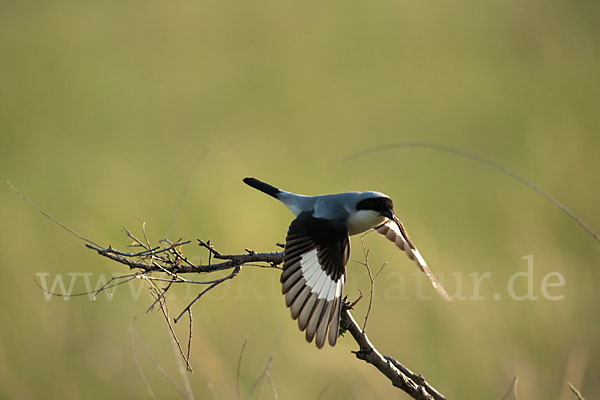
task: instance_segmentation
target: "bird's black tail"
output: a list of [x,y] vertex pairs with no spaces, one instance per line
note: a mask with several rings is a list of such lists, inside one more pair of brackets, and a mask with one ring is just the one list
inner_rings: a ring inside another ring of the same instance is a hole
[[268,184],[251,177],[243,178],[243,182],[250,186],[267,194],[277,199],[280,192],[280,190]]

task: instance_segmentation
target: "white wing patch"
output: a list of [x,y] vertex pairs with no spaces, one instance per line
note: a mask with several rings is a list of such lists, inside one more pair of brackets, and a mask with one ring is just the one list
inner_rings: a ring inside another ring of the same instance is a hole
[[307,283],[311,282],[310,287],[314,287],[318,279],[322,269],[318,261],[317,250],[313,249],[307,253],[303,254],[300,261],[302,274]]
[[306,286],[310,287],[312,293],[318,293],[318,299],[323,299],[332,300],[337,283],[329,276],[319,263],[318,257],[316,248],[302,255],[300,263],[303,277],[306,281]]
[[282,287],[286,300],[286,304],[290,309],[292,319],[297,319],[300,330],[306,331],[306,339],[310,342],[314,337],[317,347],[321,348],[327,339],[330,345],[335,346],[339,332],[341,300],[345,276],[341,275],[336,281],[330,276],[320,263],[317,248],[312,248],[285,266],[284,278],[282,282]]

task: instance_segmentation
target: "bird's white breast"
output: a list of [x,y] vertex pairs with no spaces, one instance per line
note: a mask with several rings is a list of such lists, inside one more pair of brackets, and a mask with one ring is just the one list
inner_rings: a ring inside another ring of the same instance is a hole
[[364,232],[371,228],[380,224],[386,219],[378,212],[371,210],[360,210],[353,213],[351,213],[348,219],[349,234],[353,235]]

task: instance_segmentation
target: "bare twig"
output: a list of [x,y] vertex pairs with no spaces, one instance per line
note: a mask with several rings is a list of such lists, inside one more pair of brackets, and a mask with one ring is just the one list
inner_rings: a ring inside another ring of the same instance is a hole
[[575,396],[576,396],[578,400],[585,400],[581,393],[570,383],[568,383],[568,386],[571,391],[572,392],[573,392]]
[[369,301],[367,311],[365,314],[362,330],[363,335],[366,331],[366,327],[372,306],[374,287],[374,281],[369,264],[369,250],[365,246],[363,236],[361,236],[361,245],[363,250],[364,258],[364,263],[359,263],[364,265],[367,271],[370,282],[370,286]]
[[324,387],[319,394],[317,398],[317,400],[320,400],[323,396],[327,390],[330,385],[330,383],[327,383]]
[[30,200],[18,189],[7,179],[6,181],[13,191],[19,196],[34,209],[55,224],[66,230],[74,236],[92,245],[99,247],[96,243],[75,231],[68,226],[59,221],[50,215],[40,208]]
[[[101,287],[95,292],[92,301],[96,301],[97,296],[102,292],[105,291],[111,295],[113,294],[109,292],[108,289],[115,287],[128,282],[139,277],[140,272],[135,272],[137,273],[113,277],[109,280]],[[125,280],[112,284],[110,284],[114,281],[120,280],[125,278]]]
[[269,371],[269,369],[273,359],[272,355],[267,362],[267,363],[262,374],[258,377],[251,387],[251,388],[248,394],[248,400],[250,400],[255,389],[258,384],[263,382],[264,378],[265,378]]
[[190,364],[191,354],[192,335],[193,329],[193,324],[192,313],[191,309],[188,310],[189,320],[189,332],[187,350],[187,363]]
[[241,271],[241,266],[236,266],[232,272],[228,275],[220,279],[216,280],[209,286],[198,294],[196,298],[193,299],[179,315],[179,316],[174,319],[174,322],[177,323],[184,313],[190,309],[196,301],[197,301],[206,293],[214,288],[221,283],[227,280],[235,277]]
[[[145,250],[150,251],[151,247],[148,242],[147,246],[146,244],[145,244],[124,227],[123,226],[122,231],[126,236],[127,236],[134,241],[134,245],[131,247],[143,247]],[[142,230],[145,230],[145,223],[141,221],[140,221],[142,225]],[[145,231],[144,234],[145,236]]]
[[[162,289],[162,292],[158,293],[158,294],[155,298],[154,302],[147,308],[146,313],[148,313],[153,310],[155,305],[160,301],[162,301],[164,297],[167,293],[171,286],[177,280],[173,279],[172,279],[168,281],[168,285]],[[145,279],[150,280],[155,280],[151,278],[153,277],[148,277]]]
[[142,221],[141,220],[142,224],[142,230],[146,244],[146,248],[149,249],[151,248],[150,242],[147,235],[146,230],[146,223]]
[[349,331],[361,349],[353,353],[360,359],[374,366],[391,381],[394,386],[399,388],[408,394],[413,398],[419,400],[446,400],[446,398],[426,382],[422,376],[413,373],[391,357],[383,356],[372,344],[366,335],[358,324],[354,319],[346,307],[344,307],[341,314],[342,319],[341,324],[343,328]]
[[[195,400],[195,398],[191,387],[189,374],[186,372],[191,372],[189,365],[189,360],[182,357],[177,352],[181,353],[181,348],[178,343],[175,336],[172,336],[171,345],[172,343],[172,348],[181,378],[182,378],[183,386],[184,387],[187,400]],[[185,365],[183,361],[186,361]]]
[[[274,268],[283,262],[283,253],[260,253],[222,256],[225,261],[216,264],[196,265],[178,265],[173,261],[166,260],[168,265],[162,265],[159,267],[151,262],[145,262],[142,260],[137,260],[138,254],[128,254],[115,250],[111,247],[105,248],[101,246],[97,245],[86,244],[86,247],[95,251],[99,254],[112,260],[128,266],[132,269],[138,269],[149,272],[157,271],[162,272],[167,271],[172,272],[177,271],[178,275],[182,274],[197,273],[207,273],[231,269],[243,264],[259,262],[263,262],[267,263],[269,267]],[[173,247],[190,243],[188,242],[180,242],[162,251],[170,251]]]
[[[369,249],[366,248],[364,241],[364,236],[367,234],[363,234],[360,238],[364,256],[364,262],[358,262],[366,268],[370,282],[370,290],[368,307],[366,312],[362,329],[363,334],[365,333],[368,320],[372,307],[374,291],[374,286],[375,280],[379,275],[383,269],[387,264],[387,262],[383,263],[378,272],[373,277],[369,264]],[[368,231],[368,233],[372,231]]]
[[267,380],[269,383],[275,400],[278,400],[278,395],[275,384],[274,383],[272,379],[269,371],[267,369],[266,376]]
[[514,397],[514,400],[518,400],[517,392],[517,388],[518,382],[517,376],[514,376],[510,387],[508,391],[504,397],[500,400],[505,400],[509,399],[511,395]]
[[243,399],[240,388],[240,374],[242,358],[246,347],[248,338],[246,337],[245,336],[240,352],[238,360],[237,368],[236,373],[236,386],[238,397],[239,400],[243,400]]
[[165,321],[174,340],[178,348],[181,355],[186,362],[186,367],[189,372],[193,372],[192,368],[188,360],[178,339],[170,320],[166,302],[163,296],[161,299],[161,293],[159,288],[150,280],[148,280],[150,284],[149,291],[155,299],[159,299],[158,303],[163,314]]
[[[362,290],[358,289],[359,293],[359,294],[358,298],[351,303],[349,304],[348,309],[352,310],[363,298],[364,296]],[[346,299],[347,298],[344,298],[344,302]]]
[[[84,296],[93,294],[92,301],[95,301],[98,295],[103,291],[105,291],[112,296],[108,289],[121,285],[139,277],[142,272],[135,272],[137,273],[125,275],[113,277],[104,284],[103,286],[96,290],[76,293],[72,294],[68,293],[61,293],[50,291],[37,281],[36,277],[34,275],[34,281],[37,286],[44,292],[57,297],[62,297],[66,298]],[[120,280],[121,279],[126,279],[119,282],[113,283],[111,282]]]

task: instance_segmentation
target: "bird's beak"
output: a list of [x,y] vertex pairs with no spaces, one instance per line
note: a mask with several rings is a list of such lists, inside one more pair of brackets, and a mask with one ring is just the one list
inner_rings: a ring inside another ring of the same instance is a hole
[[395,221],[397,218],[394,211],[391,209],[389,209],[384,212],[381,214],[385,217],[393,221]]
[[388,218],[396,224],[401,231],[404,231],[402,224],[399,219],[395,213],[393,209],[389,209],[391,210],[388,210],[389,216],[385,216]]

